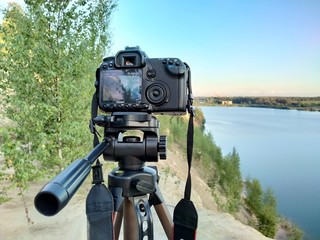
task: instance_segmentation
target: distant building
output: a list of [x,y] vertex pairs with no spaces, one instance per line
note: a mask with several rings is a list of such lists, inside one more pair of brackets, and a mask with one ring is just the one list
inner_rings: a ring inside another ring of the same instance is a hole
[[224,100],[226,101],[222,101],[221,104],[225,106],[232,106],[233,103],[232,100]]

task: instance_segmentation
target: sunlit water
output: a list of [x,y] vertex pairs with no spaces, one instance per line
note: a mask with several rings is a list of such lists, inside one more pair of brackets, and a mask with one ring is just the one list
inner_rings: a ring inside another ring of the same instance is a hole
[[221,147],[223,154],[231,152],[234,146],[241,157],[241,171],[244,178],[248,176],[259,179],[263,188],[271,187],[277,199],[278,207],[278,211],[283,215],[297,224],[305,233],[304,239],[320,239],[320,112],[311,112],[291,110],[265,109],[259,108],[225,107],[202,107],[206,122],[205,128],[213,134],[213,138],[217,145]]

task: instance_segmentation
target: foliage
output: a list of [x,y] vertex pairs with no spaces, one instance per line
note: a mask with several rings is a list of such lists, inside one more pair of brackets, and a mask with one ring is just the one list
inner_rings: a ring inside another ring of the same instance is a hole
[[220,176],[219,183],[226,195],[228,200],[228,211],[232,213],[236,212],[240,203],[240,198],[242,190],[242,179],[240,169],[240,159],[238,154],[234,148],[233,152],[224,157],[223,161],[221,163],[222,166],[217,167],[220,171]]
[[91,97],[94,90],[94,82],[95,70],[100,63],[109,43],[108,32],[108,22],[115,5],[114,0],[86,1],[82,0],[66,1],[54,1],[28,0],[24,12],[17,4],[12,4],[6,9],[0,33],[2,38],[1,55],[1,66],[2,71],[1,88],[6,94],[6,116],[14,122],[13,126],[5,130],[4,137],[4,143],[2,149],[4,153],[7,167],[15,169],[12,181],[22,188],[26,188],[30,181],[42,176],[49,176],[60,170],[76,158],[85,154],[90,148],[91,137],[87,126],[89,117]]
[[[0,205],[11,200],[11,196],[10,198],[7,193],[8,187],[9,186],[2,186],[0,190]],[[5,176],[3,176],[4,174],[0,172],[0,179],[1,179]]]
[[261,212],[258,216],[259,222],[259,231],[268,237],[274,237],[276,232],[277,226],[277,219],[276,200],[273,193],[273,192],[269,187],[264,193],[263,195]]
[[6,196],[6,193],[4,193],[0,192],[0,205],[3,203],[7,202],[11,199]]
[[262,206],[262,196],[263,192],[262,188],[258,179],[252,179],[254,180],[246,179],[246,196],[245,201],[248,206],[254,214],[260,213],[259,212]]
[[[208,184],[214,190],[217,186],[221,187],[223,194],[227,197],[227,202],[224,207],[226,211],[233,212],[237,211],[241,199],[242,181],[240,170],[240,159],[235,149],[232,153],[224,157],[222,155],[220,147],[216,146],[213,140],[212,134],[206,132],[204,126],[205,120],[202,112],[200,108],[196,108],[196,113],[194,133],[193,161],[202,171],[204,177],[208,179]],[[158,119],[161,124],[161,133],[168,136],[168,142],[169,146],[173,143],[178,144],[183,150],[185,153],[186,145],[188,122],[188,118],[184,116],[183,117],[173,116],[159,116]]]
[[276,199],[274,196],[273,192],[269,187],[265,192],[263,191],[259,181],[256,179],[252,180],[248,178],[246,181],[246,189],[247,195],[245,201],[247,205],[252,212],[258,219],[258,224],[257,229],[267,237],[274,237],[277,229],[277,220]]
[[281,219],[280,217],[280,222],[279,224],[281,229],[283,229],[286,233],[286,239],[291,240],[299,240],[303,239],[303,235],[304,235],[302,230],[295,224],[294,224],[286,219],[282,217]]

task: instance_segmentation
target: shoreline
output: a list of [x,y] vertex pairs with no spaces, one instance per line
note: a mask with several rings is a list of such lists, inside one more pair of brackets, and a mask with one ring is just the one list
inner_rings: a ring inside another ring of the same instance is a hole
[[232,107],[234,106],[241,107],[270,108],[275,109],[296,110],[301,111],[320,112],[320,97],[194,97],[194,106],[223,106]]
[[293,110],[311,112],[320,112],[320,108],[299,108],[279,106],[260,105],[253,105],[237,104],[229,105],[215,104],[211,105],[203,104],[195,105],[193,106],[200,107],[240,107],[257,108],[275,109],[284,110]]

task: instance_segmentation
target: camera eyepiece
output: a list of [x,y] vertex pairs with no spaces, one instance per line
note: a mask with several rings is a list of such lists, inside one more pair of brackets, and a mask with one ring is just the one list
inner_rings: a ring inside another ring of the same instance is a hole
[[145,58],[147,57],[145,53],[139,49],[141,48],[137,46],[138,47],[126,47],[125,50],[121,51],[118,52],[115,57],[115,66],[118,68],[141,68],[145,66]]

